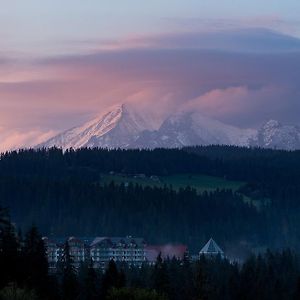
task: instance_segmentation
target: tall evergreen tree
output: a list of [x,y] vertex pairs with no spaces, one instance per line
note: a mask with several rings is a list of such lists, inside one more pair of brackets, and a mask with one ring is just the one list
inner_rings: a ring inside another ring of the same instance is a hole
[[79,299],[84,300],[94,300],[99,299],[100,295],[100,287],[99,289],[100,282],[99,277],[94,267],[92,259],[89,263],[82,263],[79,270],[79,275],[78,275],[80,283],[80,295]]
[[17,239],[15,228],[9,223],[8,225],[3,227],[0,233],[0,263],[1,269],[0,276],[0,288],[5,286],[9,283],[14,283],[12,282],[18,283],[22,280],[21,275],[19,271],[22,266],[20,256],[20,245]]
[[76,268],[75,270],[73,259],[70,253],[70,249],[68,241],[67,240],[64,246],[63,253],[60,263],[60,267],[62,272],[62,281],[61,285],[62,295],[63,300],[73,300],[77,298],[79,294],[79,284],[77,279]]
[[159,253],[159,254],[156,261],[153,272],[153,288],[159,293],[164,295],[168,295],[170,286],[169,277],[166,263],[163,260],[161,253]]
[[206,271],[206,264],[210,262],[212,262],[212,260],[207,262],[206,257],[202,256],[196,265],[195,284],[197,299],[202,300],[208,300],[209,298],[209,285],[207,276]]
[[102,287],[103,297],[105,298],[107,295],[110,289],[115,288],[121,288],[125,286],[125,276],[126,275],[121,272],[119,272],[116,264],[114,260],[110,260],[107,270],[106,270],[102,279]]
[[25,284],[31,289],[36,289],[44,299],[47,295],[48,277],[48,263],[47,259],[45,246],[43,241],[37,229],[34,225],[27,233],[24,240],[23,253],[24,267],[26,271]]
[[0,208],[0,232],[3,226],[5,226],[9,225],[10,221],[9,222],[9,217],[8,210],[7,209],[2,207],[1,205]]
[[297,278],[297,279],[294,295],[294,300],[299,300],[300,298],[300,277]]

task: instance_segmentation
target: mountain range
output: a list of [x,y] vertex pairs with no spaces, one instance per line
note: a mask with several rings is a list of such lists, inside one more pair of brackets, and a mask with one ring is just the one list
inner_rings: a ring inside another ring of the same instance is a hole
[[37,146],[39,149],[43,147],[48,148],[56,146],[64,149],[71,148],[75,149],[85,147],[92,148],[96,147],[105,148],[122,148],[126,149],[133,148],[180,148],[185,146],[200,145],[231,145],[251,147],[273,148],[287,150],[291,150],[300,149],[300,127],[293,125],[286,125],[274,120],[267,121],[258,129],[244,129],[223,123],[219,121],[206,116],[196,111],[181,111],[170,115],[164,120],[159,128],[155,128],[153,119],[145,114],[138,113],[133,107],[126,104],[121,104],[112,107],[107,110],[94,119],[80,126],[65,131],[43,143]]

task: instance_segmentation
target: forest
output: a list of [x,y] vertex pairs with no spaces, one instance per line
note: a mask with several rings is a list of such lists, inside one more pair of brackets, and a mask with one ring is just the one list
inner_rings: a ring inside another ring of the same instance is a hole
[[[300,151],[293,152],[221,146],[210,146],[179,149],[132,150],[81,149],[64,151],[57,149],[24,150],[2,153],[0,160],[0,300],[54,300],[89,299],[118,300],[154,300],[283,299],[300,299],[300,223]],[[225,251],[227,257],[202,257],[198,260],[185,259],[181,261],[171,257],[165,260],[159,255],[154,265],[146,264],[139,268],[112,261],[104,271],[95,269],[92,261],[82,263],[79,269],[75,269],[66,242],[63,255],[55,274],[49,273],[45,246],[42,239],[43,235],[56,236],[141,236],[150,244],[187,244],[190,254],[196,254],[209,237],[214,237]],[[224,188],[198,191],[190,186],[175,188],[171,185],[153,186],[135,183],[109,182],[101,180],[105,174],[116,174],[120,177],[138,174],[147,178],[183,174],[189,176],[206,175],[242,183],[237,189]]]
[[64,245],[63,254],[58,264],[56,273],[49,273],[45,246],[37,227],[32,226],[24,236],[10,223],[6,210],[1,209],[0,224],[0,300],[7,300],[130,300],[204,300],[234,300],[243,299],[247,300],[300,299],[300,256],[294,252],[288,249],[281,251],[268,251],[259,255],[252,255],[242,263],[233,262],[220,256],[210,257],[201,256],[198,261],[190,261],[187,257],[182,261],[171,258],[163,259],[159,254],[154,265],[143,264],[141,268],[129,266],[125,263],[110,261],[105,270],[95,269],[92,261],[83,262],[78,270],[74,268],[72,255],[69,250],[68,242]]
[[[83,149],[62,151],[58,149],[23,150],[3,153],[0,158],[0,206],[10,209],[12,221],[21,230],[28,230],[33,223],[37,226],[43,235],[62,236],[141,236],[149,243],[155,244],[168,243],[185,243],[194,254],[211,237],[215,238],[232,257],[245,258],[249,253],[268,248],[278,250],[288,247],[299,251],[300,221],[300,151],[293,152],[221,146],[209,146],[178,149],[132,150]],[[245,182],[238,190],[224,189],[198,192],[189,186],[175,190],[170,184],[161,187],[140,185],[131,183],[127,185],[101,181],[102,175],[112,172],[122,174],[143,174],[147,176],[165,176],[177,174],[206,175]]]

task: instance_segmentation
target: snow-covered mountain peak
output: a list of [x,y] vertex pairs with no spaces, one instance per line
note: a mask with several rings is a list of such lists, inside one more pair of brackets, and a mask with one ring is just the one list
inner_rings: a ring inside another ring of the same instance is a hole
[[234,145],[247,146],[251,137],[256,134],[255,130],[242,129],[229,125],[223,123],[219,121],[206,116],[196,111],[180,111],[168,117],[157,131],[151,133],[147,132],[140,135],[134,146],[141,148],[150,148],[161,147],[166,148],[181,147],[195,145],[209,145],[213,144]]
[[278,128],[281,126],[282,126],[280,122],[276,120],[272,119],[270,120],[265,123],[264,123],[262,127],[267,130],[269,129]]
[[116,105],[112,107],[111,107],[106,111],[97,117],[81,126],[74,129],[74,133],[78,133],[78,134],[83,132],[88,133],[87,130],[88,131],[94,135],[98,136],[102,136],[103,135],[113,128],[118,121],[122,118],[122,114],[124,109],[123,105]]
[[292,125],[283,125],[279,122],[275,120],[271,120],[262,125],[259,130],[239,128],[214,119],[205,115],[198,111],[182,110],[170,115],[161,124],[158,120],[145,110],[141,110],[131,103],[122,103],[111,107],[102,112],[94,119],[82,125],[66,131],[56,136],[44,143],[38,146],[47,148],[55,146],[65,149],[70,148],[92,147],[111,148],[180,148],[185,146],[200,145],[210,145],[214,144],[225,145],[250,146],[268,148],[286,149],[287,150],[300,149],[300,128]]
[[265,148],[274,148],[288,150],[300,149],[300,129],[298,126],[290,125],[282,125],[279,121],[273,120],[269,120],[268,122],[264,123],[258,131],[256,139],[253,144]]
[[152,130],[152,126],[143,117],[136,113],[132,107],[126,104],[122,103],[110,107],[93,119],[80,126],[68,130],[40,145],[37,147],[46,147],[46,148],[55,146],[65,149],[69,148],[94,147],[106,147],[110,148],[127,147],[131,140],[136,139],[138,134],[142,131],[148,129]]

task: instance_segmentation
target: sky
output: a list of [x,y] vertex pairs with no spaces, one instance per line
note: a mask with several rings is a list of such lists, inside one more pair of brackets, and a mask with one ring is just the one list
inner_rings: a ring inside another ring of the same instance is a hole
[[111,105],[122,102],[135,102],[138,106],[164,116],[188,104],[206,115],[236,126],[254,128],[271,118],[287,123],[299,124],[300,100],[300,2],[295,0],[200,0],[154,0],[150,1],[130,0],[88,0],[84,1],[74,0],[0,0],[0,151],[25,146],[35,145],[61,131],[80,124],[93,117]]

